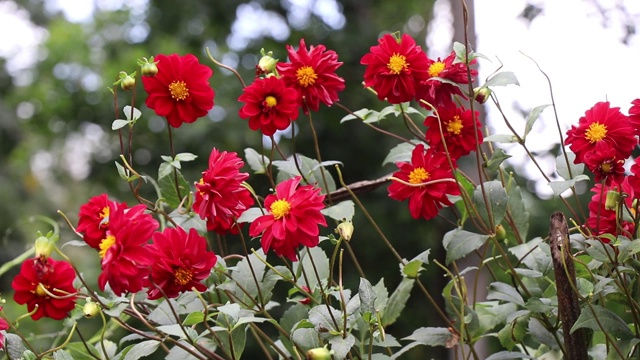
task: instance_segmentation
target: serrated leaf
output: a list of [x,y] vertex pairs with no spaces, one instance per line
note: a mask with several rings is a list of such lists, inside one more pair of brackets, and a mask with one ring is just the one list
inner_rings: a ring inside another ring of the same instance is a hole
[[535,122],[536,122],[543,110],[550,106],[552,104],[544,104],[546,105],[541,105],[534,108],[530,112],[527,117],[523,139],[528,135],[532,128]]
[[342,317],[341,311],[334,308],[325,304],[321,304],[314,307],[309,311],[309,316],[308,320],[314,325],[315,330],[321,333],[326,333],[332,330],[340,332],[340,321],[337,325],[334,321],[338,321],[337,319],[341,319]]
[[363,313],[368,312],[375,313],[375,308],[376,294],[374,289],[371,283],[365,278],[360,278],[359,288],[358,291],[358,295],[360,298],[360,312]]
[[499,72],[495,74],[485,82],[484,86],[488,87],[497,86],[515,85],[519,86],[520,85],[517,78],[513,72],[506,71],[504,72]]
[[549,185],[556,196],[560,196],[564,192],[574,186],[577,182],[586,180],[590,180],[587,175],[579,175],[574,178],[575,179],[563,181],[553,181],[549,182]]
[[301,328],[294,331],[291,336],[291,340],[296,344],[304,349],[309,349],[318,347],[322,346],[319,340],[318,334],[315,329],[311,328]]
[[489,285],[489,291],[486,299],[493,300],[501,300],[518,305],[523,306],[525,305],[523,298],[517,291],[514,287],[505,283],[498,282],[494,282]]
[[574,164],[575,156],[574,152],[566,152],[567,159],[564,155],[559,155],[556,159],[556,170],[559,176],[566,180],[569,180],[583,174],[584,172],[584,163]]
[[198,335],[194,329],[187,327],[182,326],[179,324],[173,324],[171,325],[165,325],[157,326],[156,329],[168,335],[175,336],[179,338],[186,339],[187,334],[191,339],[195,339]]
[[112,127],[112,130],[118,130],[130,124],[129,120],[117,119],[115,120],[114,120],[111,127]]
[[359,110],[355,111],[351,114],[345,116],[340,120],[340,124],[341,123],[351,120],[358,119],[366,120],[370,117],[376,117],[378,112],[364,108]]
[[423,345],[432,346],[444,346],[450,339],[452,335],[448,328],[440,327],[423,327],[415,330],[411,335],[404,338],[401,340],[411,340]]
[[475,250],[481,247],[490,236],[470,232],[457,228],[446,233],[443,239],[443,245],[446,251],[446,263],[448,264],[464,257]]
[[341,336],[335,336],[331,337],[328,341],[331,345],[331,349],[333,353],[333,359],[338,360],[344,359],[354,345],[356,340],[354,336],[349,332],[345,338]]
[[346,200],[329,207],[321,210],[321,213],[335,220],[340,221],[344,220],[351,221],[355,213],[355,206],[353,200]]
[[384,278],[381,278],[377,284],[373,288],[376,295],[376,299],[374,303],[374,307],[376,311],[383,310],[386,305],[388,301],[389,295],[388,291],[384,284]]
[[514,143],[518,142],[518,138],[515,135],[511,134],[495,134],[487,136],[483,140],[483,142],[488,142],[507,143]]
[[416,280],[404,277],[398,286],[390,296],[383,310],[382,323],[385,327],[392,324],[397,320],[404,309],[409,298],[410,294]]
[[148,340],[136,344],[131,346],[131,347],[126,353],[124,360],[136,360],[141,358],[152,354],[156,351],[160,344],[160,342],[155,340]]
[[507,159],[511,157],[511,155],[506,154],[502,148],[496,148],[493,153],[491,159],[490,159],[485,163],[485,167],[489,173],[493,173],[497,171],[502,163],[503,162]]
[[529,355],[520,352],[502,351],[497,353],[493,354],[485,359],[486,360],[512,360],[531,359],[535,359],[535,358]]
[[620,339],[630,339],[634,337],[633,333],[625,322],[616,314],[610,310],[594,304],[583,308],[579,317],[571,329],[571,333],[572,333],[581,328],[587,328],[596,331],[603,331]]
[[[491,223],[489,220],[489,214],[491,214],[494,224],[500,224],[503,219],[506,212],[508,201],[507,192],[500,181],[495,180],[493,181],[488,181],[483,184],[484,193],[481,186],[477,186],[474,192],[473,199],[474,204],[481,218],[487,223]],[[485,201],[490,205],[489,210],[487,208]]]
[[[165,202],[171,207],[175,209],[178,208],[182,200],[182,198],[187,196],[191,190],[189,185],[179,170],[175,170],[176,174],[175,176],[166,176],[159,178],[158,183],[159,188],[162,196]],[[174,181],[177,177],[178,183],[177,188],[180,190],[179,195],[176,189],[176,185]]]
[[531,240],[525,243],[509,248],[509,250],[518,260],[520,262],[526,265],[529,269],[534,270],[546,275],[552,270],[552,265],[549,248],[548,244],[543,241],[542,238],[538,237]]
[[298,285],[303,286],[308,286],[312,291],[318,284],[318,278],[315,276],[308,276],[308,283],[305,281],[304,276],[301,276],[303,268],[306,274],[315,274],[317,271],[318,277],[322,280],[322,284],[326,285],[329,277],[329,259],[324,251],[319,247],[315,247],[311,248],[304,248],[300,253],[300,261],[293,264],[293,271],[297,278]]
[[508,210],[512,220],[521,238],[526,238],[529,226],[529,214],[521,193],[520,187],[513,182],[507,190],[508,198]]
[[261,174],[266,172],[268,165],[270,161],[268,157],[264,155],[259,153],[255,150],[251,148],[245,148],[244,152],[247,163],[251,169],[256,174]]

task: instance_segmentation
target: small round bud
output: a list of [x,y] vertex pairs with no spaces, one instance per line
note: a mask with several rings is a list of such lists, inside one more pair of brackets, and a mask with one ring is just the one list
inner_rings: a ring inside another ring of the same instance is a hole
[[89,298],[86,303],[83,307],[83,313],[86,318],[92,318],[96,316],[100,313],[101,310],[99,304],[92,302]]
[[35,252],[37,258],[48,258],[51,254],[55,247],[55,239],[44,236],[39,236],[35,241]]
[[320,347],[322,348],[318,348],[310,349],[307,353],[307,360],[330,360],[331,358],[331,351],[329,350],[325,347]]
[[498,224],[495,229],[496,239],[500,241],[502,241],[506,239],[506,235],[507,235],[505,228],[502,226],[504,225]]
[[482,104],[486,102],[489,99],[492,92],[489,88],[485,87],[479,87],[474,89],[474,98],[477,102]]
[[134,77],[130,75],[126,75],[126,76],[122,78],[120,84],[122,89],[126,91],[126,90],[130,90],[134,88],[136,83],[136,81]]
[[618,191],[612,190],[613,191],[608,191],[606,195],[605,205],[605,209],[610,210],[616,210],[621,199],[621,195]]
[[354,231],[354,227],[352,222],[350,221],[342,221],[337,227],[335,231],[346,241],[350,241],[351,238]]
[[148,62],[144,64],[143,64],[141,68],[141,72],[142,76],[154,76],[158,73],[158,69],[156,63],[154,62]]
[[275,69],[279,59],[273,59],[271,51],[265,53],[264,49],[261,49],[262,56],[259,61],[256,67],[256,74],[258,76],[272,73]]

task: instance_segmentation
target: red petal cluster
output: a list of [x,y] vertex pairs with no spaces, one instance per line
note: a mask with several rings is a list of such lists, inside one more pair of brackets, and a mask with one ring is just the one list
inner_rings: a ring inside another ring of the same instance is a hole
[[243,89],[243,94],[237,99],[245,104],[239,111],[239,116],[244,119],[249,118],[249,126],[252,130],[256,130],[260,129],[264,135],[269,136],[273,135],[278,130],[285,130],[298,116],[298,109],[299,103],[298,92],[293,88],[288,87],[283,79],[273,76],[262,79],[257,79],[250,85]]
[[327,50],[324,45],[311,46],[307,49],[304,39],[300,39],[298,50],[296,52],[291,45],[287,45],[289,63],[278,63],[276,68],[279,73],[287,85],[297,90],[299,97],[299,103],[306,115],[308,110],[318,111],[321,102],[328,106],[339,100],[338,93],[345,89],[344,79],[338,76],[335,72],[343,63],[338,61],[338,56],[336,52],[332,50]]
[[178,128],[184,123],[192,123],[198,118],[207,114],[214,104],[214,91],[211,87],[208,80],[212,76],[213,72],[210,68],[199,63],[198,59],[192,54],[181,56],[174,54],[168,56],[163,54],[156,56],[158,72],[155,76],[143,76],[142,81],[148,96],[145,103],[150,108],[155,110],[156,114],[167,118],[169,124],[173,127]]
[[634,130],[635,135],[640,136],[640,99],[636,99],[632,101],[632,105],[630,109],[629,110],[629,119],[630,123]]
[[390,34],[386,34],[378,40],[378,45],[370,47],[370,53],[365,54],[361,59],[360,63],[367,66],[364,76],[364,82],[365,86],[373,88],[377,93],[378,98],[394,104],[410,101],[415,97],[418,85],[428,78],[428,60],[426,55],[411,36],[405,34],[398,40]]
[[64,261],[57,261],[51,258],[34,258],[23,261],[19,274],[12,281],[12,287],[15,291],[13,299],[19,304],[26,304],[29,312],[35,311],[31,316],[34,321],[44,317],[48,317],[58,320],[64,319],[75,306],[76,290],[73,286],[73,282],[76,276],[75,272],[71,265]]
[[146,245],[160,225],[151,215],[145,213],[146,205],[138,205],[128,209],[119,206],[110,216],[110,225],[106,237],[100,242],[100,251],[102,272],[98,279],[99,288],[104,291],[107,282],[115,294],[120,295],[126,292],[134,293],[140,291],[147,282],[148,267],[154,260],[150,255]]
[[251,225],[249,231],[250,236],[256,237],[262,234],[261,243],[265,253],[272,248],[276,254],[286,257],[293,261],[297,261],[296,249],[301,245],[314,248],[319,242],[319,225],[326,226],[326,220],[321,211],[324,207],[323,201],[325,196],[320,194],[320,189],[311,185],[299,186],[302,177],[297,176],[284,181],[276,186],[275,193],[267,196],[264,203],[264,207],[269,210],[268,214],[258,217]]
[[479,113],[475,113],[475,127],[474,124],[474,117],[471,112],[463,107],[458,108],[452,103],[437,108],[437,112],[440,118],[434,115],[426,118],[423,125],[428,126],[425,136],[428,144],[437,151],[441,152],[445,152],[445,148],[444,144],[446,143],[446,149],[450,155],[451,159],[454,161],[476,149],[476,145],[483,142],[483,136],[480,130],[481,125],[478,119]]
[[[0,317],[0,331],[3,331],[7,330],[10,328],[9,324],[5,319]],[[5,336],[0,332],[0,350],[5,348]],[[4,308],[0,306],[0,311],[4,310],[2,309]]]
[[[456,63],[456,54],[453,52],[443,60],[439,58],[436,60],[428,59],[427,67],[428,79],[421,81],[417,89],[416,101],[417,99],[421,106],[431,110],[431,107],[419,101],[423,100],[435,107],[452,104],[454,95],[458,95],[466,99],[459,86],[451,83],[460,84],[469,84],[469,78],[467,72],[467,66],[461,62]],[[477,70],[470,68],[470,73],[472,81],[477,77]],[[470,62],[470,65],[475,65],[475,59]],[[450,82],[444,82],[436,78],[444,79]]]
[[442,207],[453,205],[447,195],[460,195],[458,186],[453,177],[453,173],[445,154],[430,148],[425,151],[423,144],[419,144],[413,149],[411,162],[401,162],[397,163],[399,171],[392,175],[403,182],[393,181],[388,188],[389,196],[393,199],[401,201],[409,198],[409,209],[413,218],[417,219],[421,217],[428,220],[436,216]]
[[[612,184],[612,186],[605,186],[601,183],[596,184],[591,190],[594,193],[588,206],[590,211],[586,226],[591,230],[594,235],[610,234],[614,236],[624,235],[632,239],[635,229],[634,222],[618,219],[617,211],[614,209],[607,209],[606,204],[606,199],[608,191],[617,191],[628,195],[625,200],[625,206],[631,208],[634,196],[634,192],[626,177],[623,182],[619,184]],[[605,242],[610,242],[607,238],[601,237],[600,239]]]
[[149,299],[157,299],[163,297],[163,293],[169,298],[175,298],[182,292],[190,290],[194,288],[199,291],[204,291],[208,288],[202,283],[209,275],[216,262],[216,257],[214,253],[207,250],[206,240],[193,228],[187,233],[181,228],[166,228],[163,233],[157,232],[153,234],[153,243],[148,246],[149,255],[152,259],[149,290],[148,291]]
[[114,211],[118,207],[127,207],[125,203],[120,203],[109,200],[107,194],[101,194],[90,199],[80,207],[78,224],[75,231],[83,234],[83,240],[90,246],[98,250],[100,242],[105,238],[109,225],[109,214]]
[[604,180],[606,185],[611,185],[612,182],[621,184],[624,179],[624,167],[625,159],[618,158],[618,152],[608,144],[605,142],[601,141],[596,143],[594,150],[586,153],[584,156],[584,162],[586,166],[595,176],[594,181],[597,182]]
[[242,184],[250,175],[239,171],[244,164],[234,151],[230,153],[213,148],[209,158],[209,168],[202,173],[202,179],[196,185],[196,194],[193,209],[202,219],[206,219],[208,229],[221,234],[229,232],[237,234],[236,219],[255,202],[248,190]]

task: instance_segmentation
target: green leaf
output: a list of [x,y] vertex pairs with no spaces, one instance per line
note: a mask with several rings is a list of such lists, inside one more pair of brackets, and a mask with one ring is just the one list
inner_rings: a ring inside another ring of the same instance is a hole
[[551,260],[549,246],[539,236],[525,243],[509,248],[509,251],[522,263],[530,269],[540,272],[546,276],[551,272],[553,266]]
[[250,223],[252,222],[259,217],[265,215],[265,214],[261,208],[257,207],[253,207],[244,211],[237,220],[238,223]]
[[[310,248],[306,247],[300,252],[300,260],[293,264],[293,271],[296,275],[298,285],[303,286],[308,286],[311,290],[315,289],[318,284],[318,277],[322,280],[321,286],[325,286],[328,284],[329,272],[329,260],[325,252],[319,247]],[[308,284],[305,280],[305,278],[302,274],[302,269],[304,269],[304,273],[309,274],[318,274],[318,276],[308,276]]]
[[[176,169],[176,176],[168,176],[160,177],[158,181],[159,189],[164,200],[169,206],[175,209],[178,208],[182,200],[182,198],[188,196],[191,190],[189,185],[181,173],[181,172]],[[180,192],[179,195],[176,189],[176,184],[174,180],[176,177],[178,181],[178,188]]]
[[315,329],[311,328],[299,328],[294,331],[291,336],[291,340],[296,344],[301,347],[305,350],[322,346],[318,337],[318,333]]
[[198,156],[194,154],[190,153],[177,153],[174,159],[180,162],[187,162],[195,160]]
[[115,163],[119,176],[124,180],[130,181],[129,180],[129,171],[123,166],[118,162],[116,160]]
[[517,78],[513,72],[506,71],[504,72],[499,72],[495,74],[485,82],[484,86],[488,87],[497,86],[504,86],[513,84],[518,86],[520,85]]
[[405,307],[415,282],[415,279],[404,277],[398,286],[389,298],[386,305],[383,310],[382,323],[385,327],[394,323],[398,318]]
[[459,228],[456,228],[446,233],[443,239],[443,245],[446,251],[446,263],[449,264],[452,262],[464,257],[475,250],[481,247],[489,237],[488,235],[483,235],[466,231]]
[[585,245],[588,245],[585,250],[593,259],[599,261],[603,263],[611,263],[616,257],[617,250],[611,245],[598,240],[585,240]]
[[529,134],[535,122],[536,122],[543,110],[550,106],[552,104],[544,104],[546,105],[541,105],[536,107],[532,109],[527,118],[526,122],[524,135],[523,136],[523,140]]
[[304,319],[308,318],[308,307],[300,303],[296,303],[296,304],[290,307],[285,311],[280,320],[280,325],[287,333],[291,333],[297,323]]
[[549,182],[549,185],[556,196],[560,196],[563,192],[569,189],[575,185],[578,181],[590,180],[588,176],[583,174],[584,175],[579,175],[574,178],[575,179],[563,181],[553,181]]
[[[493,219],[493,223],[497,225],[501,223],[506,212],[508,201],[507,194],[505,189],[500,181],[495,180],[493,181],[488,181],[484,183],[484,193],[480,186],[477,186],[474,192],[473,202],[476,207],[480,217],[487,223],[491,223],[489,220],[489,215],[491,215]],[[488,213],[485,201],[490,205],[489,209],[490,213]]]
[[[238,298],[238,302],[246,304],[252,304],[258,296],[258,287],[262,282],[266,266],[256,255],[252,253],[237,263],[235,268],[231,273],[231,277],[233,281],[226,282],[218,286],[219,289],[229,291]],[[263,258],[265,257],[264,251],[260,248],[256,250],[256,254]]]
[[164,162],[160,164],[158,174],[158,179],[159,179],[163,178],[172,174],[174,168],[171,164],[167,162]]
[[514,287],[505,283],[499,282],[494,282],[489,285],[489,289],[487,299],[492,300],[501,300],[518,305],[523,306],[525,305],[523,298],[517,291]]
[[[390,163],[395,164],[398,162],[410,162],[413,150],[417,144],[422,143],[417,141],[413,142],[413,140],[410,144],[405,142],[399,144],[392,148],[388,154],[385,158],[382,163],[383,166]],[[425,149],[429,146],[425,144]]]
[[[559,155],[556,159],[556,170],[559,176],[566,180],[575,179],[578,175],[582,175],[584,172],[584,163],[574,164],[575,157],[576,157],[574,153],[570,151],[566,153],[567,158],[566,160],[564,155]],[[566,163],[568,159],[568,164]]]
[[267,169],[270,162],[269,158],[266,156],[257,152],[257,151],[251,148],[245,148],[244,151],[245,157],[248,164],[251,169],[256,174],[261,174],[265,173]]
[[147,356],[152,354],[156,351],[160,344],[160,342],[155,340],[148,340],[129,346],[125,353],[124,360],[136,360]]
[[541,313],[545,313],[554,309],[554,306],[551,305],[551,300],[547,298],[541,298],[533,297],[528,299],[527,303],[525,304],[525,308],[532,312]]
[[518,139],[515,135],[511,134],[494,134],[488,136],[483,139],[483,142],[488,142],[507,143],[517,143]]
[[187,334],[191,339],[197,338],[198,334],[194,329],[187,327],[182,326],[179,324],[172,324],[170,325],[165,325],[157,326],[156,329],[168,335],[175,336],[181,339],[186,339]]
[[485,164],[486,169],[490,173],[496,173],[502,163],[503,162],[507,159],[511,157],[511,155],[506,154],[502,148],[496,148],[493,153],[491,159],[488,160]]
[[187,232],[192,228],[196,229],[200,234],[205,234],[208,230],[207,231],[206,221],[202,219],[196,214],[192,212],[185,212],[184,209],[176,209],[169,214],[169,215],[174,221],[177,225],[181,227]]
[[130,122],[129,120],[117,119],[113,121],[112,126],[112,130],[118,130],[130,124]]
[[512,360],[531,359],[535,359],[535,358],[529,355],[520,352],[502,351],[497,353],[495,353],[485,359],[488,360]]
[[571,333],[574,333],[577,329],[586,328],[596,331],[603,331],[620,339],[632,339],[634,336],[633,332],[629,328],[629,327],[619,316],[608,309],[607,309],[594,304],[583,308],[579,317],[571,329]]
[[364,108],[354,112],[351,114],[345,116],[341,119],[340,123],[342,123],[351,120],[357,119],[368,120],[375,119],[379,119],[377,111],[371,110]]
[[385,308],[388,301],[389,295],[389,294],[384,284],[384,278],[381,278],[377,284],[373,287],[374,290],[376,295],[376,299],[374,303],[374,307],[376,311],[383,309]]
[[53,359],[56,360],[74,360],[74,358],[67,352],[63,350],[58,350],[53,353]]
[[[455,177],[458,183],[466,193],[470,199],[473,199],[473,193],[475,189],[474,184],[465,177],[461,172],[456,169],[454,172]],[[464,200],[461,195],[459,201],[455,201],[455,208],[459,211],[461,215],[460,224],[463,225],[469,216],[467,209],[464,202]]]
[[344,220],[351,221],[355,213],[355,206],[353,200],[346,200],[329,207],[321,210],[321,213],[335,220],[340,221]]
[[[296,153],[298,163],[298,167],[291,156],[286,160],[281,160],[273,161],[272,163],[279,171],[277,178],[277,182],[279,183],[289,178],[301,175],[306,179],[308,184],[314,185],[320,187],[325,194],[335,190],[336,186],[332,176],[329,171],[322,166],[318,161]],[[326,178],[326,186],[324,181]]]
[[520,187],[515,184],[513,181],[507,190],[508,198],[508,202],[507,207],[512,220],[521,238],[526,238],[529,226],[529,213],[523,199]]
[[547,346],[552,349],[559,349],[559,345],[551,332],[544,326],[542,324],[540,320],[534,317],[530,317],[528,325],[528,332],[535,338],[538,343],[543,344]]
[[338,360],[344,359],[354,345],[356,340],[354,336],[349,332],[345,338],[341,336],[335,336],[331,337],[328,341],[331,345],[331,349],[333,353],[333,359]]
[[433,346],[445,346],[447,342],[451,340],[452,335],[448,328],[440,327],[423,327],[415,330],[411,335],[404,338],[401,340],[411,340],[416,342],[422,345]]
[[375,313],[375,308],[376,294],[374,289],[371,283],[365,278],[360,278],[358,294],[360,298],[360,311],[363,315],[363,313],[368,312]]
[[[342,323],[337,320],[342,318],[342,312],[332,307],[325,304],[321,304],[312,308],[309,312],[309,316],[308,320],[314,325],[315,330],[319,333],[327,333],[330,331],[340,331],[340,324]],[[334,319],[339,322],[337,327]]]
[[187,315],[182,324],[185,326],[189,326],[194,325],[200,323],[204,321],[204,313],[200,312],[194,312]]

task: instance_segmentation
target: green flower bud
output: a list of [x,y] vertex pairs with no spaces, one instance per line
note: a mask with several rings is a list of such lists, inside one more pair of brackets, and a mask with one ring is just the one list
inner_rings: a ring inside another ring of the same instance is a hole
[[124,78],[121,71],[121,77],[120,84],[122,89],[126,91],[126,90],[130,90],[134,88],[136,83],[135,77],[131,76],[133,75],[127,75],[126,72]]
[[479,87],[474,89],[474,98],[477,102],[482,104],[486,102],[489,99],[492,92],[489,88],[485,87]]
[[307,360],[331,360],[331,354],[332,352],[325,347],[320,347],[322,348],[318,348],[310,349],[307,353]]
[[350,241],[351,238],[354,231],[354,227],[352,222],[350,221],[342,221],[337,227],[335,231],[346,241]]
[[91,299],[87,299],[86,303],[83,307],[83,313],[86,318],[92,318],[100,314],[101,309],[99,305],[99,304],[96,303],[91,301]]
[[273,58],[272,55],[273,53],[270,51],[265,53],[264,49],[261,49],[262,56],[258,63],[256,67],[256,75],[261,75],[268,74],[272,73],[275,69],[278,62],[278,59]]
[[606,195],[605,205],[605,209],[610,210],[616,210],[621,199],[621,195],[618,191],[612,190],[613,191],[608,191]]
[[35,252],[37,258],[48,258],[51,254],[55,247],[55,243],[57,239],[57,236],[52,236],[50,237],[44,236],[39,233],[39,237],[35,241]]
[[502,241],[506,239],[506,231],[502,224],[500,224],[496,226],[495,231],[496,236],[495,234],[497,240]]

